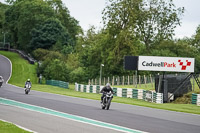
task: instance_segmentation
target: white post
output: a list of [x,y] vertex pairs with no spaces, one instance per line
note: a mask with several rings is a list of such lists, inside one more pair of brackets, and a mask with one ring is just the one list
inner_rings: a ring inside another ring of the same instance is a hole
[[118,75],[117,81],[117,85],[119,85],[119,81],[120,79]]
[[104,66],[104,64],[100,64],[100,78],[99,85],[101,85],[102,72],[102,66]]
[[92,81],[92,86],[94,83],[93,82],[93,78]]

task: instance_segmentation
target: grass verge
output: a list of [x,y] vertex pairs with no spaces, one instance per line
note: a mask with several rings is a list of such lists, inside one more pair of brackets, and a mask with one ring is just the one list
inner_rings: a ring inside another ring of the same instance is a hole
[[0,54],[5,56],[11,60],[12,64],[12,75],[10,80],[9,81],[10,84],[25,84],[25,82],[28,78],[31,79],[32,84],[33,83],[37,83],[36,68],[37,66],[36,65],[32,65],[28,63],[28,61],[23,59],[19,54],[12,52],[4,51],[0,51]]
[[1,121],[0,122],[0,133],[31,133],[29,132],[24,130],[20,128],[13,124],[7,122]]
[[[17,78],[21,80],[23,80],[23,75],[19,74],[15,71],[19,70],[15,68],[19,68],[17,67],[22,66],[27,69],[35,69],[33,70],[28,71],[31,72],[32,72],[32,79],[34,79],[35,77],[35,84],[32,85],[32,89],[34,90],[51,93],[69,96],[84,98],[98,100],[100,100],[100,94],[87,93],[81,92],[76,92],[74,89],[74,85],[69,85],[69,89],[66,89],[52,86],[36,84],[36,69],[35,71],[36,66],[28,64],[29,63],[25,61],[25,64],[23,59],[16,55],[12,56],[11,55],[17,53],[5,52],[4,53],[5,57],[6,56],[12,61],[13,65],[13,71],[11,79],[11,81],[9,81],[9,83],[22,87],[24,86],[24,82],[27,80],[25,78],[24,81],[19,81],[17,82],[14,80],[12,78]],[[160,104],[145,102],[146,101],[136,99],[128,98],[114,97],[113,102],[128,104],[142,106],[160,109],[170,110],[173,111],[191,113],[196,114],[200,114],[200,107],[195,105],[189,104],[182,104],[170,103]],[[18,58],[16,59],[12,59],[13,57]],[[19,65],[20,66],[15,66],[15,65]],[[2,53],[0,50],[0,54]],[[26,72],[22,72],[20,73],[24,73]],[[26,68],[29,67],[31,68]],[[29,74],[24,74],[27,75]],[[16,62],[17,60],[17,64]]]

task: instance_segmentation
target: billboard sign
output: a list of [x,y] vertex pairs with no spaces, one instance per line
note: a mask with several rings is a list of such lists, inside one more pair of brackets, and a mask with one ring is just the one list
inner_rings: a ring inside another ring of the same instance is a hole
[[162,71],[179,72],[194,72],[195,60],[194,58],[190,58],[174,57],[168,57],[150,56],[139,56],[138,63],[138,70],[156,71]]

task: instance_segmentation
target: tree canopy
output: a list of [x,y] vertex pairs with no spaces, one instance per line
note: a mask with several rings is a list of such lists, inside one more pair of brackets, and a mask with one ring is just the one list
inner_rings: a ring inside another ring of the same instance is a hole
[[104,17],[103,17],[105,25],[105,27],[109,29],[112,33],[117,35],[120,31],[125,30],[126,33],[130,31],[131,36],[134,36],[144,43],[146,47],[146,49],[148,49],[154,45],[158,44],[163,40],[172,39],[172,38],[174,34],[174,30],[178,24],[179,26],[180,24],[180,18],[181,16],[184,12],[184,8],[178,8],[176,9],[174,4],[172,0],[133,0],[109,0],[108,4],[104,10],[103,13]]
[[12,40],[14,47],[22,49],[26,51],[28,51],[29,45],[32,39],[32,37],[31,32],[38,28],[39,26],[49,19],[58,19],[60,22],[60,27],[64,27],[66,32],[70,32],[70,34],[66,33],[66,34],[70,39],[72,44],[75,45],[76,37],[75,37],[81,30],[77,20],[70,16],[68,9],[63,5],[61,0],[49,0],[45,1],[41,0],[21,0],[13,1],[15,0],[9,1],[11,0],[7,1],[11,4],[9,8],[5,13],[5,21],[7,29],[12,33]]
[[34,50],[35,49],[39,48],[48,49],[50,48],[57,43],[61,43],[63,45],[70,45],[71,43],[71,42],[68,31],[62,25],[59,20],[55,19],[48,19],[43,23],[40,24],[42,25],[38,25],[38,27],[32,29],[31,34],[31,39],[32,37],[30,44],[30,48]]
[[[196,72],[200,72],[200,25],[197,29],[195,35],[190,38],[174,39],[174,29],[181,24],[181,18],[184,12],[184,8],[182,7],[176,8],[172,0],[107,0],[106,5],[102,13],[102,19],[104,26],[102,29],[98,30],[93,26],[84,33],[83,33],[78,21],[70,15],[70,12],[66,6],[61,0],[6,0],[10,5],[0,4],[0,15],[0,30],[5,29],[11,37],[11,47],[24,50],[32,54],[37,60],[43,62],[38,69],[38,74],[43,74],[46,79],[52,79],[63,80],[71,82],[87,82],[89,78],[99,78],[100,65],[104,64],[102,76],[109,76],[132,75],[135,71],[128,71],[124,70],[124,56],[129,55],[136,56],[141,55],[181,57],[192,57],[196,59],[195,64],[195,68]],[[149,74],[150,72],[138,72]]]

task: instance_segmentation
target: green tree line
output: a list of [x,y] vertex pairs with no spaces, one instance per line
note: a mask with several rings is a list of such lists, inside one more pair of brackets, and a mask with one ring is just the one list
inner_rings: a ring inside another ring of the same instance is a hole
[[[100,65],[104,63],[103,72],[103,76],[111,76],[130,75],[134,73],[134,71],[127,71],[123,69],[124,56],[129,55],[135,56],[142,55],[162,56],[183,57],[191,57],[195,58],[195,70],[198,74],[200,71],[200,56],[199,52],[200,38],[200,26],[196,28],[196,33],[190,38],[174,39],[174,31],[176,27],[181,25],[181,19],[185,11],[184,7],[176,7],[173,2],[173,0],[106,0],[106,5],[102,12],[102,21],[104,25],[103,29],[98,30],[93,26],[85,33],[84,33],[77,20],[70,15],[70,12],[65,4],[60,0],[7,0],[8,5],[0,3],[0,31],[6,33],[6,38],[10,43],[12,48],[21,49],[34,56],[34,58],[41,62],[38,69],[38,74],[42,74],[47,79],[63,80],[70,82],[86,82],[90,79],[99,77]],[[154,72],[139,72],[142,74],[149,74]],[[1,34],[0,39],[3,40],[3,34]]]

